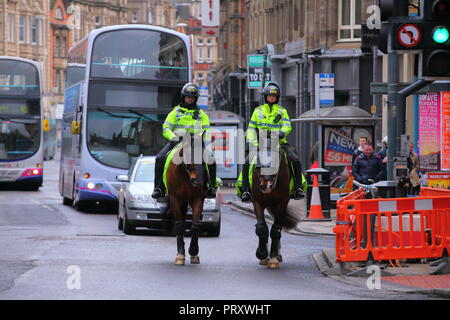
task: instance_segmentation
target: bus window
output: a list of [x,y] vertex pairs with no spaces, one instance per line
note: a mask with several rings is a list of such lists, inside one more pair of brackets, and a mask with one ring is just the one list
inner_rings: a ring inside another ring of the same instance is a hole
[[91,73],[91,77],[102,78],[126,78],[156,80],[175,80],[184,82],[188,81],[187,51],[184,42],[176,36],[171,34],[147,30],[132,30],[134,29],[111,32],[107,32],[101,35],[95,40],[92,58]]

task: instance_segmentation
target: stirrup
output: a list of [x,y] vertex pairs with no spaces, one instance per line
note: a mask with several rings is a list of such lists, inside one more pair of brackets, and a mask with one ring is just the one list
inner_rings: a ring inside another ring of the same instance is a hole
[[208,198],[212,199],[216,198],[216,190],[213,188],[209,188],[207,191],[206,198]]
[[303,189],[299,188],[295,190],[294,191],[291,197],[291,198],[297,200],[303,199],[305,197],[305,193],[304,193]]
[[162,188],[155,188],[151,196],[152,198],[156,199],[163,198],[164,196],[164,194],[162,190],[160,189]]
[[242,202],[246,203],[250,203],[252,200],[252,198],[250,192],[246,191],[247,192],[243,192],[241,198]]

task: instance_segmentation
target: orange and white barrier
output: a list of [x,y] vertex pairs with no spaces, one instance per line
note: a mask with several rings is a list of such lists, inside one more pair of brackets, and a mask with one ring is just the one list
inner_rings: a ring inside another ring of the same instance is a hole
[[421,196],[417,198],[375,199],[366,200],[364,190],[360,189],[350,194],[337,202],[337,220],[334,229],[336,236],[336,262],[366,261],[371,260],[384,260],[430,258],[439,258],[444,256],[444,251],[450,252],[450,193],[438,196]]

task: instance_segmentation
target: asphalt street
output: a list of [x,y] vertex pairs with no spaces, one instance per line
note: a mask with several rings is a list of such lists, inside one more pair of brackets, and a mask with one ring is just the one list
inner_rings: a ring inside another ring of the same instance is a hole
[[[117,229],[116,215],[110,212],[102,213],[84,213],[63,205],[58,192],[59,162],[49,160],[45,165],[44,187],[37,191],[0,190],[0,299],[201,299],[288,299],[342,299],[346,300],[369,299],[427,299],[427,296],[406,294],[349,285],[323,276],[318,270],[311,256],[322,249],[334,246],[334,238],[329,236],[308,236],[294,235],[282,232],[282,252],[284,261],[280,270],[269,270],[259,265],[255,255],[257,240],[254,229],[255,220],[224,205],[222,209],[222,230],[219,238],[203,237],[199,239],[201,264],[197,265],[175,266],[176,242],[175,237],[154,235],[145,231],[133,236],[126,236]],[[230,200],[233,195],[227,193],[224,200]],[[190,239],[186,238],[186,249]]]

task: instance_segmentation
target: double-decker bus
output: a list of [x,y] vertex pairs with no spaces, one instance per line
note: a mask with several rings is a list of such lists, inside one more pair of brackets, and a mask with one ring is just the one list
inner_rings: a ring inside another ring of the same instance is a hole
[[168,29],[146,25],[118,25],[95,30],[69,50],[69,58],[62,128],[62,146],[60,176],[60,191],[64,205],[73,205],[78,209],[86,204],[116,203],[120,183],[115,179],[120,175],[126,174],[134,161],[141,155],[156,155],[165,143],[162,133],[162,124],[166,116],[181,100],[180,93],[182,86],[192,78],[190,44],[190,38],[186,35]]
[[0,56],[0,184],[14,184],[27,187],[33,190],[38,190],[43,181],[43,129],[42,76],[40,63],[34,61],[16,57]]

